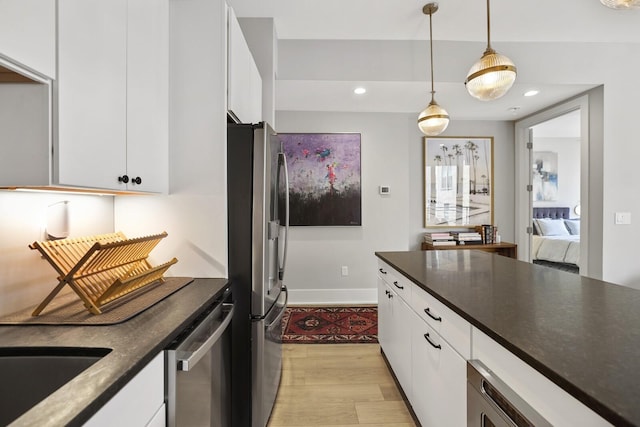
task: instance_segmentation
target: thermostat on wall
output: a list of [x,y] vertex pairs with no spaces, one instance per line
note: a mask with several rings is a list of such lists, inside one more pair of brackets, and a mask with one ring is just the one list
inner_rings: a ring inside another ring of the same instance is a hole
[[383,185],[379,186],[379,194],[383,195],[387,195],[390,194],[390,187],[388,186]]

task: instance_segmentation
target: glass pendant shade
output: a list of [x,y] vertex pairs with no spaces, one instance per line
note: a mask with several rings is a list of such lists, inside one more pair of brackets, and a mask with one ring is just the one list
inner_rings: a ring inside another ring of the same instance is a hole
[[429,15],[429,28],[430,32],[429,39],[430,43],[431,93],[431,101],[427,107],[419,114],[418,121],[418,126],[421,132],[427,136],[436,136],[442,133],[448,127],[449,121],[449,116],[446,110],[438,105],[434,98],[435,93],[433,71],[433,47],[432,24],[432,16],[438,9],[438,3],[428,3],[423,8],[423,13]]
[[617,9],[636,9],[640,8],[640,0],[600,0],[602,4],[610,8]]
[[428,106],[419,114],[418,121],[418,125],[421,132],[427,136],[436,136],[440,134],[448,127],[449,121],[449,116],[446,110],[440,106],[433,100],[432,100]]
[[513,85],[516,78],[517,72],[515,65],[509,58],[496,52],[491,49],[487,49],[479,61],[474,64],[469,71],[465,84],[467,90],[471,96],[483,101],[494,100],[499,98],[506,94]]

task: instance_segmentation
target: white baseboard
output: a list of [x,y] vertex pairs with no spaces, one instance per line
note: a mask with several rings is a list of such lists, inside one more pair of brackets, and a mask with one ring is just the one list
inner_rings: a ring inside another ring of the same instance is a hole
[[288,305],[316,305],[327,304],[348,305],[353,304],[357,305],[368,304],[377,304],[377,288],[368,288],[366,289],[289,289],[289,296]]

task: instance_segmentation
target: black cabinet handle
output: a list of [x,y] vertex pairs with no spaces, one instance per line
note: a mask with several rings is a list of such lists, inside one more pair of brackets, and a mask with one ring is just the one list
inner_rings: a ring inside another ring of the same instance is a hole
[[388,298],[390,299],[393,298],[393,295],[390,291],[388,294]]
[[429,308],[425,308],[424,311],[427,315],[436,321],[442,322],[442,317],[438,316],[436,316],[430,312]]
[[128,175],[124,174],[126,175],[120,176],[118,177],[118,181],[126,184],[127,183],[129,182],[129,178]]
[[393,283],[396,287],[400,289],[404,289],[404,287],[399,285],[398,286],[398,281],[394,281]]
[[388,295],[391,293],[389,290],[385,290],[385,294]]
[[132,183],[134,184],[138,184],[138,185],[142,183],[142,179],[140,177],[136,177],[132,179]]
[[437,344],[434,343],[430,338],[430,337],[429,333],[425,333],[424,336],[424,337],[433,347],[437,349],[441,349],[442,348],[441,345]]
[[379,268],[379,270],[381,273],[386,275],[388,273],[385,271],[381,268]]

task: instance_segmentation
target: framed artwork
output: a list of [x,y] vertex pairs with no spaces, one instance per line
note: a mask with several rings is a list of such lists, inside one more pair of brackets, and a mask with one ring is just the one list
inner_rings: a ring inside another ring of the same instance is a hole
[[357,133],[279,133],[278,135],[286,155],[289,176],[290,226],[361,226],[361,135]]
[[424,137],[425,207],[425,228],[434,227],[472,227],[478,225],[493,224],[493,137]]
[[533,201],[558,201],[558,153],[547,151],[533,151],[532,177],[533,195]]

